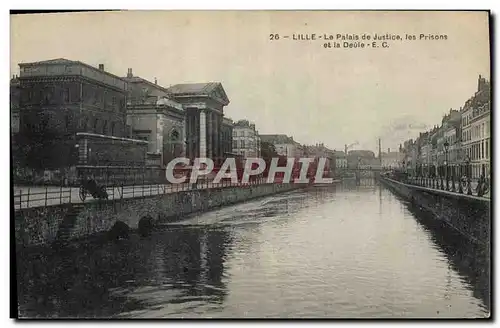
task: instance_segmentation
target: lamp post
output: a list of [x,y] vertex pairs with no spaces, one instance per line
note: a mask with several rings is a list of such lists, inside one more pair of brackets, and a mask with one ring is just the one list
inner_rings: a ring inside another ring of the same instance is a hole
[[466,159],[466,166],[467,184],[467,193],[468,195],[472,195],[471,185],[470,168],[470,158],[467,154]]
[[448,161],[448,154],[449,144],[447,141],[444,143],[445,155],[445,171],[446,187],[446,191],[449,191],[449,178]]

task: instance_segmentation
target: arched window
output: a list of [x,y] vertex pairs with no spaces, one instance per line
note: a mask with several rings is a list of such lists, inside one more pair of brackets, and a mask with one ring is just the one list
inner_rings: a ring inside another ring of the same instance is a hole
[[171,132],[171,136],[170,137],[172,141],[178,141],[179,139],[179,132],[177,130],[174,130]]

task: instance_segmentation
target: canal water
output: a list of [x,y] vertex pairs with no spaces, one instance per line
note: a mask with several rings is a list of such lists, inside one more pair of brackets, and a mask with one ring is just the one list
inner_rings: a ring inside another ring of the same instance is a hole
[[344,184],[331,188],[319,187],[274,196],[186,218],[182,221],[168,225],[146,239],[133,234],[130,239],[114,242],[75,245],[64,253],[47,250],[37,250],[18,257],[19,312],[21,317],[214,318],[422,318],[480,318],[489,316],[489,262],[462,239],[436,224],[434,220],[397,197],[388,190],[369,181],[361,186]]

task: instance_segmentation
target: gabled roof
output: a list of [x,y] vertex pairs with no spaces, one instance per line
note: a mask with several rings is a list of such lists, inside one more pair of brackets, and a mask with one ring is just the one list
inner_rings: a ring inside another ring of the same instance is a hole
[[206,96],[214,98],[218,100],[225,105],[229,104],[229,100],[220,82],[210,82],[206,83],[199,83],[179,84],[173,85],[166,90],[174,97],[202,96]]
[[213,82],[209,82],[207,83],[203,83],[181,84],[177,84],[170,87],[167,89],[173,94],[179,95],[182,94],[201,94],[206,95],[215,90],[215,88],[221,83]]

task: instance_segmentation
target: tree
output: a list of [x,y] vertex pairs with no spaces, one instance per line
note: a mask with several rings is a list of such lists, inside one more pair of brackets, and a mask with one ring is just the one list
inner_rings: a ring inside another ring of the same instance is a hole
[[269,161],[273,158],[278,157],[275,147],[272,143],[268,142],[261,142],[261,156],[267,163],[268,159]]

